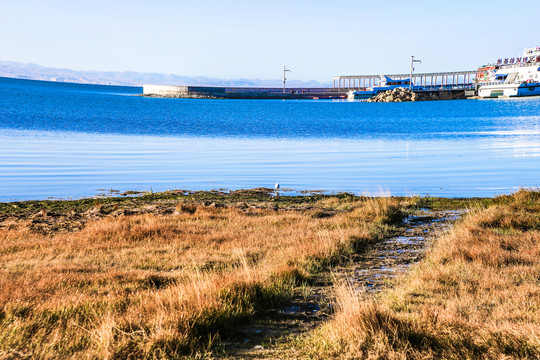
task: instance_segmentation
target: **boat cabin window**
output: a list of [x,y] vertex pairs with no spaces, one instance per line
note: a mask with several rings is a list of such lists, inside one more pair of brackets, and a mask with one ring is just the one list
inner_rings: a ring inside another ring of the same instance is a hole
[[388,86],[395,85],[407,85],[411,82],[407,81],[389,81],[391,82],[386,82],[387,87]]

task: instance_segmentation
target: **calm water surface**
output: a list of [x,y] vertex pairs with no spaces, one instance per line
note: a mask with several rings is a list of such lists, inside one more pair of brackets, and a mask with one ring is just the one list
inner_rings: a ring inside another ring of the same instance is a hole
[[395,195],[426,194],[450,197],[461,196],[489,196],[511,192],[522,186],[533,187],[540,184],[540,99],[445,101],[382,104],[374,103],[319,101],[228,100],[159,99],[140,97],[141,88],[65,84],[0,78],[0,201],[91,196],[109,190],[150,190],[183,189],[196,190],[249,188],[262,186],[271,187],[277,182],[295,191],[316,190],[373,193],[388,191]]

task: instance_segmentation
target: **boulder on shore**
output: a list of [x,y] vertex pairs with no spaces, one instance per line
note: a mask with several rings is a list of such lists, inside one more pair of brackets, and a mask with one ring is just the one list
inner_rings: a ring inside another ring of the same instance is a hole
[[402,102],[419,101],[423,101],[430,100],[428,96],[424,94],[416,93],[408,89],[404,88],[394,88],[394,89],[383,92],[367,100],[367,102]]

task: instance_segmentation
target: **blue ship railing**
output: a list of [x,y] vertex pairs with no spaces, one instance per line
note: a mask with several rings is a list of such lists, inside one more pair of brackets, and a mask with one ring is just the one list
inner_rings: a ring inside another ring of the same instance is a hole
[[416,91],[425,91],[446,90],[471,90],[475,88],[475,84],[471,83],[472,84],[451,85],[432,85],[420,86],[416,86]]

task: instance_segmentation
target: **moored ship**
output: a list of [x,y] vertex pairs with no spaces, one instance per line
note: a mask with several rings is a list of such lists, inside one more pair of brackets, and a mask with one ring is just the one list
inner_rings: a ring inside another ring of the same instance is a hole
[[477,79],[478,83],[478,97],[483,98],[514,97],[533,96],[540,96],[540,47],[531,48],[525,49],[522,57],[514,58],[499,59],[496,64],[491,64],[483,66],[478,69]]
[[[410,79],[393,79],[387,76],[382,75],[379,82],[377,86],[358,91],[350,91],[348,95],[348,99],[368,99],[372,97],[388,90],[392,90],[399,87],[406,88],[410,88]],[[412,86],[412,90],[423,90],[423,88],[419,86]]]

